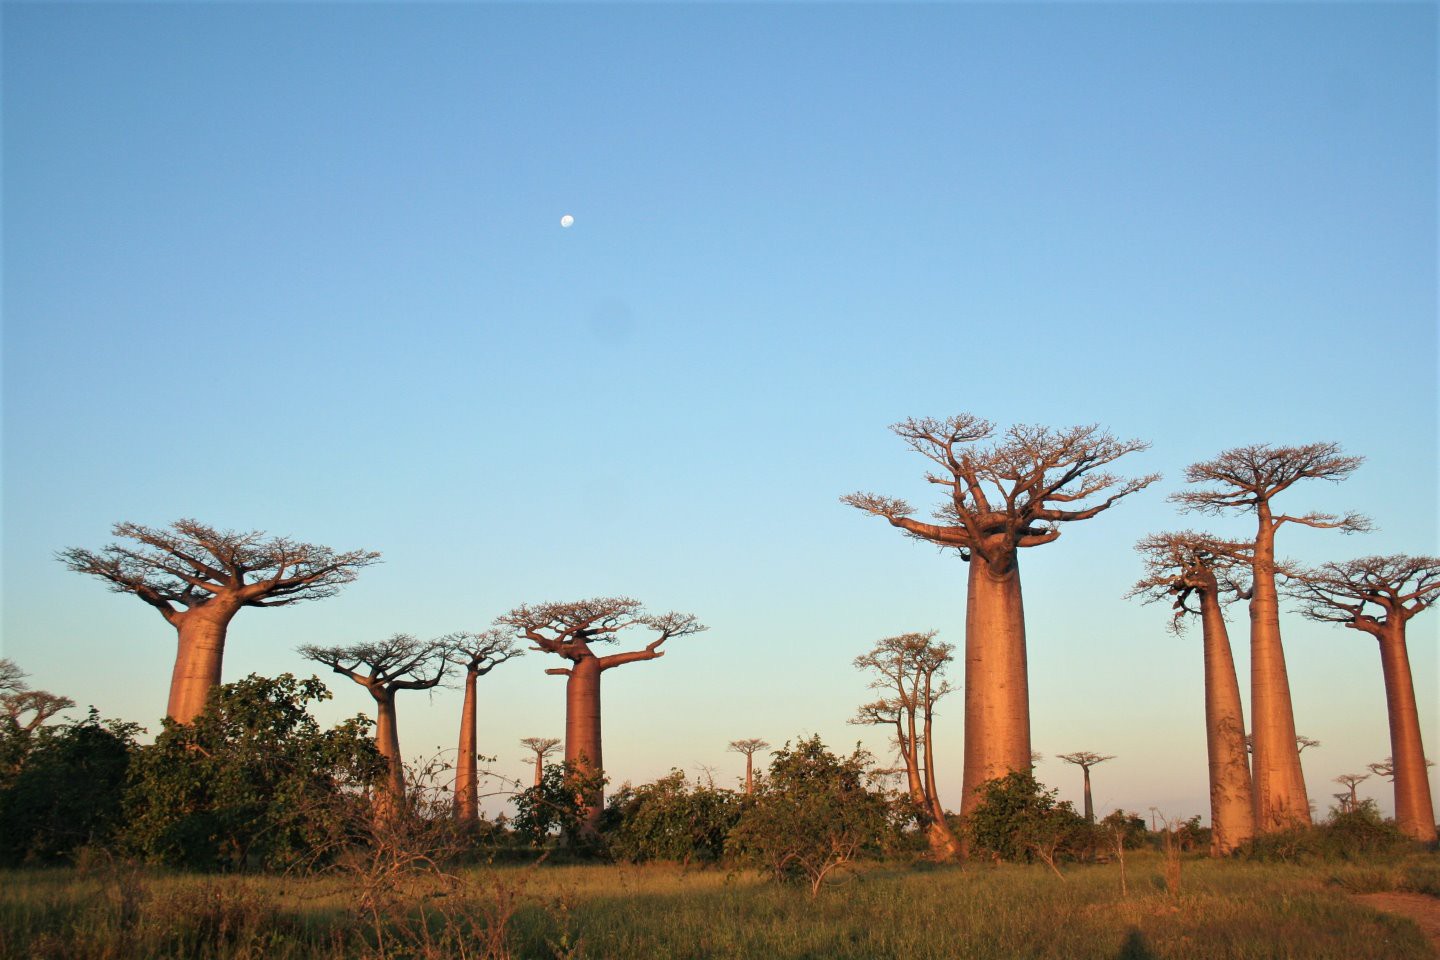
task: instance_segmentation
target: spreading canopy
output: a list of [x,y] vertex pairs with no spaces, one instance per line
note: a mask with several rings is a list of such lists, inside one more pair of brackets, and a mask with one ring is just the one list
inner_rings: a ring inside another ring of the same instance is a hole
[[1186,614],[1198,615],[1202,612],[1194,604],[1195,594],[1213,590],[1218,600],[1248,599],[1250,595],[1249,576],[1249,544],[1225,540],[1193,531],[1152,533],[1138,541],[1135,549],[1140,553],[1145,566],[1145,574],[1126,595],[1146,603],[1170,599],[1173,611],[1171,630],[1177,633],[1183,631]]
[[396,634],[383,641],[324,647],[309,645],[298,648],[302,656],[330,667],[334,672],[348,677],[373,690],[428,689],[437,685],[443,677],[448,662],[446,658],[452,654],[452,635],[425,642],[409,634]]
[[1312,620],[1335,623],[1376,635],[1386,623],[1401,623],[1409,620],[1432,604],[1440,593],[1440,557],[1394,555],[1364,557],[1341,563],[1332,562],[1300,573],[1289,582],[1288,593],[1302,603],[1302,614]]
[[[519,606],[497,619],[495,623],[510,628],[534,645],[533,650],[555,654],[576,663],[593,657],[601,670],[640,660],[654,659],[665,655],[660,648],[670,638],[698,633],[708,629],[692,615],[673,612],[657,615],[646,614],[637,600],[624,597],[609,597],[570,602]],[[592,649],[592,645],[617,642],[622,632],[637,627],[647,628],[655,633],[654,639],[638,650],[599,656]],[[572,671],[568,668],[551,668],[547,673],[565,675]]]
[[[1338,444],[1321,442],[1295,446],[1251,445],[1230,449],[1211,460],[1192,464],[1185,471],[1185,481],[1202,487],[1172,494],[1169,499],[1183,509],[1209,515],[1219,515],[1235,510],[1246,511],[1267,508],[1270,500],[1302,479],[1319,479],[1337,482],[1344,480],[1365,461],[1363,457],[1342,455]],[[1274,528],[1289,522],[1319,528],[1333,528],[1348,532],[1364,532],[1372,527],[1368,518],[1358,513],[1336,514],[1309,512],[1304,514],[1274,516],[1270,522]]]

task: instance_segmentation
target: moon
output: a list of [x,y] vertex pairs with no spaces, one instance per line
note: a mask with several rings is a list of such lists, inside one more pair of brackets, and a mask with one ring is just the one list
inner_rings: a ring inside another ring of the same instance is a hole
[[564,228],[570,228],[574,222],[574,216],[567,214],[560,217],[560,225]]

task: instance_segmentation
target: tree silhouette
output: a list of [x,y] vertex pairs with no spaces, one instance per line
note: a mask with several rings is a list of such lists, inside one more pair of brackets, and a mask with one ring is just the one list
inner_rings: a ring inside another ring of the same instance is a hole
[[273,607],[332,596],[357,576],[358,570],[378,561],[380,554],[361,550],[336,554],[331,548],[280,538],[265,538],[265,533],[221,530],[184,518],[164,530],[127,522],[114,525],[111,534],[135,544],[112,544],[97,552],[73,547],[56,555],[69,569],[106,580],[115,592],[132,594],[156,609],[178,632],[178,647],[166,713],[178,723],[188,723],[203,710],[210,690],[219,684],[227,626],[243,607]]
[[534,786],[538,788],[542,783],[544,759],[562,742],[559,738],[524,738],[519,742],[534,753]]
[[1115,757],[1111,755],[1100,755],[1096,753],[1087,751],[1065,754],[1056,754],[1057,758],[1068,763],[1078,765],[1083,769],[1084,815],[1087,822],[1091,823],[1095,822],[1091,788],[1090,768]]
[[1359,514],[1337,515],[1314,512],[1301,515],[1275,514],[1271,501],[1298,482],[1309,478],[1341,482],[1363,463],[1363,458],[1343,455],[1334,443],[1316,443],[1300,446],[1251,445],[1228,450],[1211,460],[1196,463],[1186,468],[1185,479],[1201,488],[1173,494],[1170,499],[1183,509],[1209,515],[1253,513],[1257,521],[1256,539],[1233,555],[1251,566],[1251,699],[1254,746],[1253,772],[1258,830],[1269,832],[1312,822],[1295,736],[1295,723],[1279,623],[1275,537],[1280,527],[1287,523],[1352,532],[1369,530],[1369,521]]
[[1340,796],[1345,798],[1342,802],[1342,808],[1347,812],[1355,812],[1358,808],[1357,788],[1359,783],[1370,778],[1370,774],[1343,774],[1334,778],[1335,782],[1347,787],[1348,793]]
[[31,689],[25,681],[26,674],[12,661],[6,658],[0,658],[0,712],[21,736],[27,737],[58,713],[76,706],[72,699],[42,690]]
[[730,741],[727,750],[745,755],[746,761],[745,786],[745,794],[748,796],[753,794],[753,755],[759,751],[768,749],[771,745],[766,740],[755,738]]
[[388,776],[383,790],[377,796],[377,810],[383,818],[395,812],[403,801],[405,793],[403,760],[399,744],[395,699],[399,690],[420,690],[434,688],[443,678],[451,648],[451,637],[424,642],[408,634],[396,634],[384,641],[325,647],[309,645],[299,648],[300,655],[331,668],[334,672],[348,677],[366,689],[375,701],[377,710],[376,747],[388,764]]
[[511,632],[500,628],[492,628],[478,633],[456,633],[447,638],[449,649],[446,658],[464,671],[464,692],[454,788],[456,817],[463,821],[475,821],[478,815],[477,739],[476,720],[477,680],[504,662],[523,654],[523,650],[517,648]]
[[904,500],[864,492],[847,495],[841,501],[885,520],[909,536],[957,551],[969,565],[965,659],[965,754],[962,813],[969,813],[978,801],[978,785],[1013,771],[1029,771],[1031,750],[1024,618],[1017,551],[1058,540],[1064,524],[1090,519],[1158,479],[1158,474],[1127,480],[1104,469],[1122,456],[1148,448],[1142,441],[1122,441],[1092,425],[1059,430],[1041,426],[1012,425],[997,442],[976,446],[996,435],[993,424],[965,413],[944,419],[909,419],[890,427],[908,446],[936,465],[925,479],[941,488],[942,500],[930,524],[913,518],[914,508]]
[[937,677],[953,659],[953,646],[935,641],[936,631],[909,633],[882,639],[870,651],[854,659],[855,668],[876,674],[868,686],[885,694],[881,699],[861,706],[851,723],[891,726],[907,778],[911,800],[924,817],[933,856],[950,857],[960,853],[960,843],[947,823],[936,785],[932,732],[935,703],[951,691],[948,681]]
[[[608,670],[628,663],[659,658],[665,654],[659,647],[674,637],[691,635],[707,629],[691,615],[671,612],[660,615],[647,615],[637,600],[614,596],[567,603],[547,603],[534,606],[523,605],[496,619],[497,624],[509,627],[534,644],[533,650],[550,653],[570,661],[570,666],[546,669],[546,674],[567,676],[565,761],[582,774],[603,775],[601,724],[601,675]],[[650,631],[654,638],[641,649],[599,657],[591,646],[617,641],[621,632],[640,628]],[[581,829],[590,834],[597,830],[604,797],[598,790],[586,798],[587,814]]]
[[1232,547],[1198,532],[1158,533],[1144,538],[1135,546],[1145,563],[1145,576],[1130,590],[1130,597],[1141,597],[1147,603],[1169,599],[1173,612],[1170,629],[1179,634],[1190,616],[1199,616],[1202,628],[1206,732],[1212,831],[1210,855],[1224,856],[1255,836],[1254,796],[1239,684],[1220,598],[1248,597],[1248,587],[1234,578],[1237,572]]
[[1396,821],[1400,830],[1420,841],[1435,842],[1437,835],[1406,636],[1407,623],[1440,597],[1440,557],[1395,555],[1365,557],[1343,563],[1329,563],[1297,575],[1289,592],[1303,603],[1303,615],[1315,621],[1337,623],[1372,636],[1379,642],[1391,737]]

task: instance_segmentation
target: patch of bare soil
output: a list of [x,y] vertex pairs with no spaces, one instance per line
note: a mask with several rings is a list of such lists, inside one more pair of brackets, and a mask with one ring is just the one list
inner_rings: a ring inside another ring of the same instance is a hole
[[1355,895],[1354,899],[1378,911],[1404,916],[1416,922],[1424,933],[1438,956],[1440,956],[1440,898],[1416,893],[1385,892]]

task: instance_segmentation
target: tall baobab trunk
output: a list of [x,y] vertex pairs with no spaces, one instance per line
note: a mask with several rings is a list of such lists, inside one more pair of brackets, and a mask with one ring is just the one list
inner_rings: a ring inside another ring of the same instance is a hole
[[978,803],[977,788],[986,781],[1015,771],[1028,771],[1032,760],[1028,703],[1028,676],[1022,594],[1017,558],[1012,552],[1003,571],[995,571],[977,550],[970,554],[967,616],[966,620],[965,733],[962,814],[969,814]]
[[1212,589],[1201,592],[1201,605],[1205,682],[1205,704],[1212,829],[1211,856],[1225,856],[1255,836],[1254,791],[1245,741],[1244,719],[1239,686],[1227,629],[1218,599]]
[[1095,820],[1091,785],[1090,768],[1086,764],[1083,768],[1083,799],[1084,817],[1088,823],[1094,824]]
[[393,691],[382,689],[371,689],[377,705],[376,748],[387,763],[387,776],[376,796],[376,809],[382,818],[393,815],[404,805],[404,770],[399,745],[395,701]]
[[1249,607],[1251,626],[1251,658],[1254,785],[1256,826],[1262,833],[1310,825],[1311,819],[1297,742],[1291,695],[1279,624],[1279,608],[1275,579],[1274,522],[1267,502],[1258,505],[1259,527],[1254,549],[1252,595]]
[[749,796],[753,795],[753,753],[746,753],[746,760],[745,787],[745,795]]
[[474,822],[478,817],[477,747],[476,738],[476,694],[478,674],[473,670],[468,670],[465,679],[465,688],[458,747],[458,755],[455,782],[455,812],[458,820]]
[[1401,831],[1417,840],[1432,843],[1438,839],[1412,676],[1407,650],[1404,620],[1396,616],[1378,635],[1388,710],[1393,762],[1396,824]]
[[[566,716],[565,761],[588,774],[603,774],[601,719],[601,668],[599,659],[593,656],[586,656],[574,661],[566,686]],[[583,828],[585,832],[592,833],[597,830],[603,807],[603,791],[585,798],[586,812]]]
[[535,763],[534,774],[534,785],[536,788],[541,787],[543,775],[543,756],[537,752]]
[[179,723],[189,723],[203,711],[211,689],[219,686],[227,627],[239,608],[238,604],[228,605],[216,600],[204,606],[176,614],[173,619],[177,632],[177,650],[166,714]]

